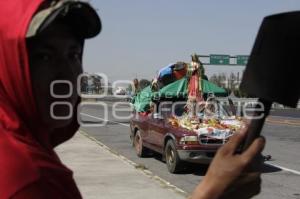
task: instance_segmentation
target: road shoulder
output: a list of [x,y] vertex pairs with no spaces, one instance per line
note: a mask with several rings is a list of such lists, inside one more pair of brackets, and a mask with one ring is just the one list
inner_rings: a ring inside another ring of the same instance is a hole
[[163,180],[155,176],[150,171],[145,170],[129,160],[112,151],[107,147],[98,141],[95,140],[83,132],[78,132],[72,139],[58,147],[56,150],[61,159],[69,168],[73,170],[75,180],[82,194],[83,198],[91,199],[98,198],[107,198],[112,199],[116,198],[131,199],[149,198],[179,199],[186,198],[186,193]]

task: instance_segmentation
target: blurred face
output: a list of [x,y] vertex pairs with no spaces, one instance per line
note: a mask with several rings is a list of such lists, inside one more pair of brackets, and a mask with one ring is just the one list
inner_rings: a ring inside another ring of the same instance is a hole
[[[27,44],[29,59],[33,92],[37,106],[38,112],[43,123],[50,128],[58,128],[66,126],[73,120],[72,118],[66,119],[55,119],[51,114],[51,104],[55,102],[64,103],[66,102],[74,108],[79,98],[77,94],[77,78],[82,72],[82,62],[83,40],[76,37],[66,25],[59,23],[53,23],[47,29],[37,36],[27,40]],[[67,116],[72,111],[68,105],[56,105],[52,107],[52,114],[59,117]],[[69,90],[71,89],[69,85],[65,83],[57,83],[53,84],[53,93],[57,95],[66,95],[72,92],[71,96],[60,98],[54,97],[50,90],[51,83],[56,80],[61,80],[66,81],[72,84],[73,90]],[[73,117],[77,117],[74,114]]]

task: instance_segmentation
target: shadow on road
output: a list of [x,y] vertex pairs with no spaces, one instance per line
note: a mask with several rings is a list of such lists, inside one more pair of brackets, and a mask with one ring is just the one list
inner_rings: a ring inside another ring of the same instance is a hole
[[[190,174],[198,176],[203,176],[205,175],[208,168],[208,165],[197,164],[191,163],[187,163],[187,162],[182,165],[182,170],[179,172],[175,174],[178,175],[190,175]],[[165,164],[165,162],[161,154],[155,152],[151,152],[145,157],[143,158],[152,158]]]
[[281,169],[276,167],[268,164],[264,164],[262,168],[262,173],[270,173],[279,172],[283,170]]
[[[194,163],[187,163],[187,162],[182,165],[182,170],[179,172],[175,174],[180,175],[186,175],[190,174],[198,176],[205,176],[206,173],[208,169],[209,165],[198,164]],[[270,173],[279,172],[283,170],[268,164],[264,164],[262,167],[262,173]],[[150,152],[145,158],[153,158],[157,160],[158,161],[165,163],[161,154],[154,152]]]
[[186,163],[184,168],[182,172],[178,173],[179,175],[190,174],[198,176],[205,176],[206,172],[207,172],[208,168],[209,165],[198,164],[190,163]]

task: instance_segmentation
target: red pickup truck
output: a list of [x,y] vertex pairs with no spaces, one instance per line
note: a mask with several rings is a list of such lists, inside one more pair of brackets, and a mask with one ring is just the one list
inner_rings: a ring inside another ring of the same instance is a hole
[[[130,127],[131,131],[130,136],[133,145],[139,157],[144,157],[149,150],[155,151],[163,155],[163,159],[165,159],[169,172],[175,173],[181,170],[183,161],[204,164],[209,164],[220,146],[224,145],[224,139],[206,139],[205,135],[200,135],[193,131],[188,130],[184,128],[172,126],[168,120],[172,112],[170,108],[172,104],[170,104],[165,107],[161,107],[160,114],[146,114],[136,113],[135,117],[133,117],[130,123]],[[176,114],[182,114],[183,110],[183,106],[180,106],[175,109]],[[222,114],[228,114],[225,109],[222,109]]]

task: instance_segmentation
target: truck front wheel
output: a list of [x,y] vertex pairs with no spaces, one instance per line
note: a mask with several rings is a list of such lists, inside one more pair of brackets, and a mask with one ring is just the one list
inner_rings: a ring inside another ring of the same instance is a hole
[[167,166],[169,172],[172,173],[176,173],[182,170],[182,163],[178,155],[174,141],[171,139],[167,141],[167,144],[166,144],[164,153]]

